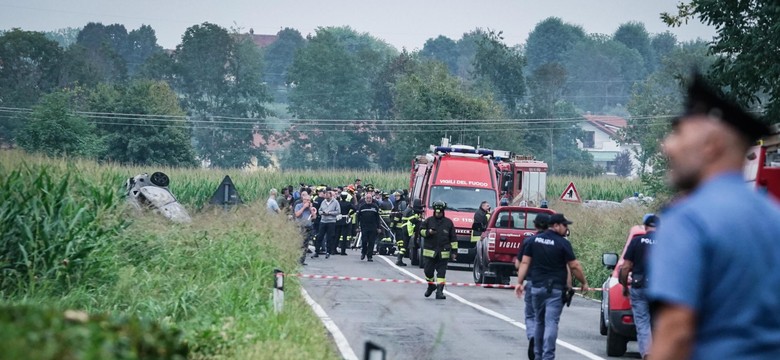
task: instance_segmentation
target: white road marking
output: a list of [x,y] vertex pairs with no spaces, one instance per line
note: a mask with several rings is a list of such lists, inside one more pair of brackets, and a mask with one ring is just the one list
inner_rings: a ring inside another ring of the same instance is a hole
[[[488,315],[492,316],[524,330],[527,330],[524,324],[518,321],[516,321],[507,316],[469,301],[445,289],[445,293],[449,296],[462,303]],[[575,352],[584,356],[589,359],[598,360],[607,360],[586,350],[562,340],[558,339],[556,343]],[[396,265],[390,260],[383,256],[377,256],[399,271],[419,281],[425,281],[425,280],[403,268]]]
[[330,332],[334,339],[343,359],[348,360],[358,360],[358,357],[350,346],[345,336],[344,335],[335,323],[318,303],[317,304],[301,285],[301,292],[305,300],[309,304],[325,326],[328,331]]

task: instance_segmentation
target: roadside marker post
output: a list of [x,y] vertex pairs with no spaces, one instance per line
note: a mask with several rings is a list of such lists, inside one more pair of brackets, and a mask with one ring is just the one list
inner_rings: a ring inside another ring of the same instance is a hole
[[366,341],[365,346],[364,356],[364,360],[386,360],[386,350],[382,347],[370,341]]
[[284,274],[282,270],[278,269],[274,269],[274,282],[273,297],[274,309],[277,314],[283,312],[284,298]]

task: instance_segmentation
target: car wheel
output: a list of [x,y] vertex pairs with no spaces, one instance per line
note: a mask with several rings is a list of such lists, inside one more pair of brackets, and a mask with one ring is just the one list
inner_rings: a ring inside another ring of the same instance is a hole
[[607,335],[608,331],[605,321],[605,319],[603,309],[602,309],[600,313],[600,334],[603,335]]
[[627,344],[628,340],[624,337],[614,332],[612,328],[608,328],[607,335],[607,355],[611,357],[619,357],[624,355],[627,349]]
[[473,267],[473,278],[475,283],[479,284],[483,284],[485,279],[483,266],[482,266],[480,257],[481,256],[477,255],[474,260]]

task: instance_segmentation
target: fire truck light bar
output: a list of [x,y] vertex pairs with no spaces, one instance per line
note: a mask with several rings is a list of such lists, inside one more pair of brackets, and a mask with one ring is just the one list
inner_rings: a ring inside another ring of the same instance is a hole
[[437,146],[434,149],[435,152],[448,153],[454,153],[475,154],[489,156],[493,156],[494,153],[493,150],[485,149],[477,149],[457,148]]

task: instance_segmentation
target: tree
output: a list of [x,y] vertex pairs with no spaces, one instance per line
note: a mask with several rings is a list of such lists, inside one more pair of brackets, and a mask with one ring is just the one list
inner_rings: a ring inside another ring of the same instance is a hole
[[88,23],[79,33],[76,44],[84,49],[80,54],[83,55],[90,73],[95,74],[101,82],[116,82],[125,81],[127,74],[127,65],[126,60],[121,56],[128,52],[127,45],[127,32],[123,25],[117,24],[106,26],[100,23]]
[[[166,82],[146,80],[135,80],[127,84],[99,84],[88,96],[85,108],[90,112],[88,116],[95,121],[105,146],[99,155],[100,159],[124,164],[139,165],[178,166],[198,166],[192,144],[190,128],[179,105],[178,97]],[[110,114],[134,114],[120,116]]]
[[457,43],[453,40],[445,36],[441,35],[434,39],[430,38],[426,41],[422,49],[419,53],[420,57],[424,59],[429,59],[442,62],[447,66],[451,74],[457,74],[458,68],[458,62],[459,52]]
[[776,64],[778,44],[780,44],[780,29],[776,24],[780,23],[780,12],[775,1],[762,0],[727,2],[693,0],[679,3],[676,14],[665,13],[661,14],[662,19],[671,26],[678,26],[694,17],[716,29],[717,35],[711,45],[710,50],[717,58],[711,69],[711,78],[717,85],[729,90],[729,94],[745,106],[763,106],[763,116],[766,121],[774,123],[780,121],[780,68]]
[[476,55],[479,41],[485,37],[485,31],[479,28],[463,34],[462,38],[457,41],[457,46],[459,55],[457,60],[458,70],[455,75],[463,79],[470,79],[473,73],[474,59]]
[[60,47],[65,48],[77,42],[78,33],[82,30],[79,28],[67,27],[52,31],[45,32],[46,37],[51,40],[56,41]]
[[[372,101],[371,90],[372,75],[384,61],[379,62],[376,70],[365,67],[364,60],[370,58],[381,59],[381,55],[373,51],[369,42],[351,41],[352,52],[339,39],[333,28],[318,28],[314,36],[309,36],[307,46],[299,50],[291,67],[288,78],[292,86],[289,110],[299,119],[284,138],[291,143],[287,155],[283,160],[283,167],[302,168],[369,168],[371,160],[376,154],[376,142],[372,142],[372,133],[375,129],[375,122],[359,121],[372,118],[370,113]],[[342,34],[341,39],[356,39]]]
[[529,78],[530,103],[527,109],[527,117],[531,119],[553,119],[551,120],[536,120],[524,122],[522,130],[517,135],[521,148],[520,153],[533,155],[537,158],[544,160],[548,163],[550,172],[556,174],[573,174],[587,176],[592,176],[601,173],[601,169],[593,166],[593,156],[578,148],[577,139],[582,139],[584,134],[580,128],[570,120],[580,118],[572,104],[562,99],[566,83],[566,69],[558,63],[548,63],[537,68]]
[[537,24],[529,34],[525,47],[525,54],[528,64],[528,71],[532,72],[542,65],[550,63],[563,63],[565,59],[565,54],[577,44],[585,40],[586,35],[582,27],[564,23],[560,18],[550,17]]
[[266,87],[262,83],[262,55],[251,40],[238,34],[230,34],[226,29],[214,24],[204,23],[187,29],[174,53],[176,79],[175,84],[190,115],[197,122],[194,133],[200,158],[209,162],[211,166],[226,168],[244,167],[256,161],[258,165],[267,165],[269,159],[266,152],[253,141],[256,133],[266,138],[269,132],[262,120],[269,114],[264,104],[270,100]]
[[615,173],[619,176],[623,177],[627,177],[631,175],[633,169],[633,165],[631,159],[631,155],[628,150],[624,150],[624,151],[616,155],[614,160],[615,166]]
[[474,69],[477,76],[487,79],[492,85],[497,96],[505,107],[508,114],[513,115],[518,114],[518,108],[522,105],[526,87],[523,71],[525,60],[517,49],[510,48],[504,43],[500,32],[489,31],[478,43],[477,51],[474,60]]
[[157,44],[156,34],[152,27],[148,25],[143,25],[140,27],[130,32],[127,37],[127,50],[124,56],[127,66],[129,76],[135,76],[149,58],[156,54],[161,54],[163,51],[162,47]]
[[95,133],[95,128],[82,116],[76,115],[72,110],[73,93],[64,90],[44,96],[39,104],[35,106],[25,125],[20,131],[17,138],[18,145],[27,151],[42,153],[48,156],[83,156],[90,157],[96,154],[100,147],[98,139]]
[[643,75],[653,71],[656,65],[655,61],[656,57],[654,53],[649,34],[646,30],[644,24],[639,22],[629,22],[620,25],[613,36],[614,40],[624,44],[627,48],[636,50],[643,57],[645,68]]
[[656,35],[652,37],[651,42],[651,46],[653,50],[655,57],[654,64],[656,69],[660,65],[664,58],[676,48],[678,41],[675,35],[668,31],[661,33]]
[[[454,143],[488,146],[501,149],[514,142],[509,121],[501,120],[503,116],[500,106],[489,97],[477,97],[472,95],[462,87],[459,80],[451,75],[445,65],[437,62],[424,62],[413,72],[403,76],[398,80],[394,93],[394,109],[396,121],[388,123],[398,129],[393,139],[394,143],[402,145],[396,147],[396,166],[405,167],[413,156],[423,151],[443,137],[452,137]],[[489,125],[480,124],[486,120],[490,120]]]
[[644,61],[638,51],[630,49],[623,44],[604,36],[592,35],[586,41],[579,43],[566,53],[564,63],[568,76],[567,94],[577,106],[587,111],[599,112],[606,107],[614,106],[618,104],[625,105],[629,99],[632,86],[638,80],[642,79],[644,74]]
[[657,168],[657,160],[661,158],[660,140],[668,131],[671,118],[679,113],[682,107],[682,101],[681,94],[683,90],[682,82],[692,68],[708,69],[715,59],[708,55],[707,44],[701,41],[680,44],[675,47],[663,60],[658,70],[644,82],[636,85],[633,90],[631,99],[628,104],[628,109],[631,115],[628,119],[628,125],[623,135],[627,142],[640,144],[635,155],[639,163],[639,174],[644,176],[646,167]]
[[277,33],[277,40],[267,47],[264,54],[264,62],[263,79],[275,94],[278,101],[287,102],[286,95],[286,82],[288,70],[292,63],[295,55],[298,51],[305,46],[305,40],[297,29],[285,28]]
[[[28,108],[37,102],[43,94],[50,92],[58,85],[62,58],[62,52],[57,43],[46,38],[43,33],[24,31],[17,29],[13,29],[0,35],[0,106]],[[23,125],[23,117],[11,116],[0,122],[0,143],[12,144],[17,132]]]

